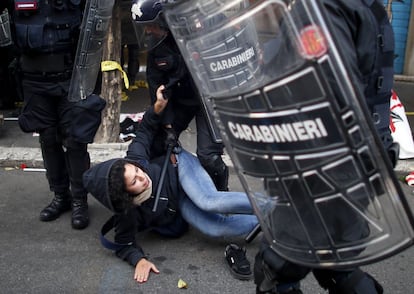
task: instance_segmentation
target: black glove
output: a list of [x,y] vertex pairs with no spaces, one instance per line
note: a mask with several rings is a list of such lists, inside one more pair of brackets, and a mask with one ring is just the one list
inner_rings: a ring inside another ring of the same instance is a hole
[[178,145],[178,139],[175,132],[173,128],[164,128],[165,137],[164,142],[164,147],[166,151],[169,147],[170,146],[174,147]]
[[164,99],[169,100],[172,94],[172,92],[171,85],[166,85],[165,89],[162,91]]

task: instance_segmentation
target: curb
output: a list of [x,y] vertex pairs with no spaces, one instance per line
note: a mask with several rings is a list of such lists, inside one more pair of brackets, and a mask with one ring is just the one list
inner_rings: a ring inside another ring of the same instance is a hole
[[[39,168],[43,168],[44,166],[40,148],[12,147],[0,147],[0,166],[5,167],[12,167],[19,166],[24,164],[28,167]],[[89,144],[88,149],[91,159],[91,164],[96,164],[116,157],[122,158],[126,156],[126,151],[130,142],[125,143],[119,143],[97,144]]]
[[[43,168],[44,166],[40,148],[12,147],[0,147],[0,167],[15,167],[24,164],[28,167],[39,168]],[[124,143],[106,143],[100,144],[94,143],[88,145],[88,151],[90,155],[92,165],[114,158],[121,158],[125,157],[128,146],[130,142]],[[414,171],[414,159],[405,159],[403,160],[399,160],[394,170],[400,173],[409,173]],[[232,162],[227,154],[222,157],[224,161],[229,167],[233,166]]]
[[[19,167],[23,164],[29,168],[44,168],[43,160],[40,148],[14,147],[0,147],[0,167]],[[114,158],[124,158],[130,142],[124,143],[108,143],[98,144],[94,143],[88,145],[88,151],[90,155],[92,165]],[[234,166],[229,156],[226,153],[223,157],[223,160],[227,166],[232,167]]]

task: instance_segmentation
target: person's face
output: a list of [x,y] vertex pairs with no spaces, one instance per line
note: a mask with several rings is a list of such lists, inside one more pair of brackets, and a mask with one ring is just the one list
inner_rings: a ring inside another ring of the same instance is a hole
[[128,163],[125,166],[124,178],[126,189],[127,192],[132,195],[136,195],[139,194],[148,188],[151,184],[151,180],[148,175],[148,174],[138,167],[132,164]]
[[145,25],[145,34],[147,35],[151,35],[157,38],[161,38],[165,36],[167,34],[166,30],[160,27],[158,23],[153,23]]

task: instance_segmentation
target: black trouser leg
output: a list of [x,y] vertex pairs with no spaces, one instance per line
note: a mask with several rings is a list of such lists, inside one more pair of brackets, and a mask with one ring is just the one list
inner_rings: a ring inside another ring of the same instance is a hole
[[265,294],[272,293],[276,294],[283,293],[303,293],[300,289],[300,281],[305,278],[310,271],[308,268],[289,262],[274,252],[266,242],[262,241],[259,251],[256,255],[254,267],[254,281],[256,285],[256,293]]
[[66,144],[67,148],[66,155],[66,161],[68,168],[72,194],[72,227],[75,229],[83,229],[87,227],[89,223],[87,196],[87,190],[84,188],[82,178],[83,174],[90,166],[90,159],[89,154],[87,151],[87,144],[83,144],[75,142],[70,142]]
[[206,114],[204,112],[202,108],[199,108],[196,114],[197,134],[197,155],[199,159],[201,164],[210,176],[212,179],[218,191],[228,191],[228,186],[229,170],[228,168],[222,159],[224,144],[215,142],[210,131],[210,127],[206,118]]
[[62,145],[57,136],[56,129],[53,128],[40,132],[40,143],[45,169],[46,167],[46,176],[48,180],[50,189],[55,195],[51,203],[42,210],[40,214],[40,221],[51,221],[56,219],[64,212],[70,210],[72,201],[69,189],[69,179],[66,167],[65,154]]

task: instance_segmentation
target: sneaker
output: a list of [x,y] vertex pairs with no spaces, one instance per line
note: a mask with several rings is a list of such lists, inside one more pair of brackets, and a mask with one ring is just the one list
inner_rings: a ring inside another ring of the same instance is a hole
[[241,248],[237,245],[232,243],[226,246],[225,253],[225,258],[230,268],[231,274],[238,279],[243,280],[250,280],[253,276],[250,267],[250,263],[246,257],[246,248]]

